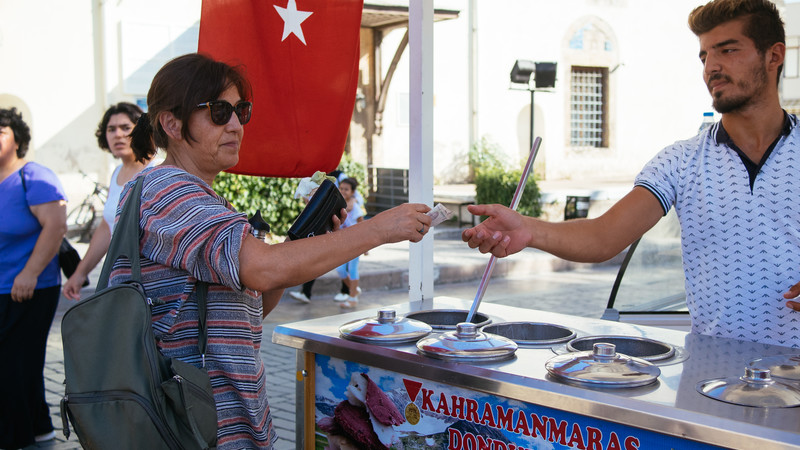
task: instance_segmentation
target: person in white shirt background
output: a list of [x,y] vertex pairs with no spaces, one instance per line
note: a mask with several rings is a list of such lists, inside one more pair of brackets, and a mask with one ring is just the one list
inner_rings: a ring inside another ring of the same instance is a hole
[[143,112],[137,105],[125,102],[120,102],[108,108],[99,124],[95,133],[100,149],[110,152],[115,158],[121,160],[121,164],[116,167],[111,176],[108,195],[103,212],[103,220],[94,232],[87,250],[76,270],[63,286],[62,292],[65,297],[71,300],[80,300],[80,291],[88,275],[102,259],[108,251],[114,226],[114,221],[120,194],[124,185],[142,170],[152,164],[154,159],[138,162],[130,145],[130,134],[135,124]]

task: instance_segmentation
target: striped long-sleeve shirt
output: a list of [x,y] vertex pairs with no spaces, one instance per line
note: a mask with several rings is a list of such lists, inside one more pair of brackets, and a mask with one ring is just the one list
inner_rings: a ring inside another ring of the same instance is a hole
[[[230,204],[199,178],[175,167],[159,166],[142,171],[144,178],[140,214],[140,243],[142,283],[148,296],[164,303],[153,307],[152,323],[160,351],[167,357],[174,357],[199,366],[197,306],[194,289],[197,280],[213,283],[209,288],[207,299],[208,344],[205,359],[215,397],[218,420],[218,449],[270,448],[277,438],[274,430],[265,388],[264,366],[259,354],[262,331],[262,294],[242,287],[239,277],[239,252],[249,228],[245,215],[234,211]],[[130,278],[130,264],[126,261],[117,261],[109,285],[119,284]],[[117,213],[118,218],[134,180],[123,189]]]

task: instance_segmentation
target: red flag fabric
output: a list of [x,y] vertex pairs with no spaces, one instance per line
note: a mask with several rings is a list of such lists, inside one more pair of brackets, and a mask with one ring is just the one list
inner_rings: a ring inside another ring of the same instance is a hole
[[251,120],[246,126],[238,164],[227,171],[240,174],[276,177],[306,177],[318,170],[329,172],[337,167],[343,152],[354,106],[358,75],[360,26],[363,0],[202,0],[202,6],[198,50],[218,60],[234,65],[242,64],[253,87],[253,112]]

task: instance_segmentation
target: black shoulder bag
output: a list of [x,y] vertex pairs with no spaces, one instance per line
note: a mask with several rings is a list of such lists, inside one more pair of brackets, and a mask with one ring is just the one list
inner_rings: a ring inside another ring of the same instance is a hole
[[[64,354],[65,394],[60,404],[65,436],[69,437],[70,421],[84,448],[145,449],[207,449],[216,447],[217,433],[216,407],[209,376],[206,370],[176,359],[163,356],[158,350],[152,326],[152,300],[147,297],[142,287],[139,240],[139,213],[143,177],[139,177],[125,202],[106,257],[96,293],[70,309],[64,315],[61,328]],[[196,285],[198,316],[198,348],[203,362],[207,343],[206,307],[207,283],[198,281]],[[132,282],[107,287],[112,268],[119,257],[125,257],[130,261]]]

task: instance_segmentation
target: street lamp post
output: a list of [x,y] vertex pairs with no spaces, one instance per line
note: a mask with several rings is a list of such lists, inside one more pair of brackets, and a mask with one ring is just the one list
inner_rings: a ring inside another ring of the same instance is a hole
[[[534,139],[534,94],[537,89],[545,89],[554,88],[555,84],[557,62],[534,62],[527,60],[516,60],[514,65],[510,74],[511,89],[518,89],[530,91],[531,98],[530,111],[530,139],[529,144],[532,149]],[[514,88],[515,84],[517,86],[524,85],[524,88]],[[534,86],[531,88],[531,81],[534,81]]]
[[534,135],[534,111],[535,113],[534,104],[534,97],[535,89],[530,89],[530,98],[531,96],[530,105],[530,119],[529,142],[529,147],[533,147]]

